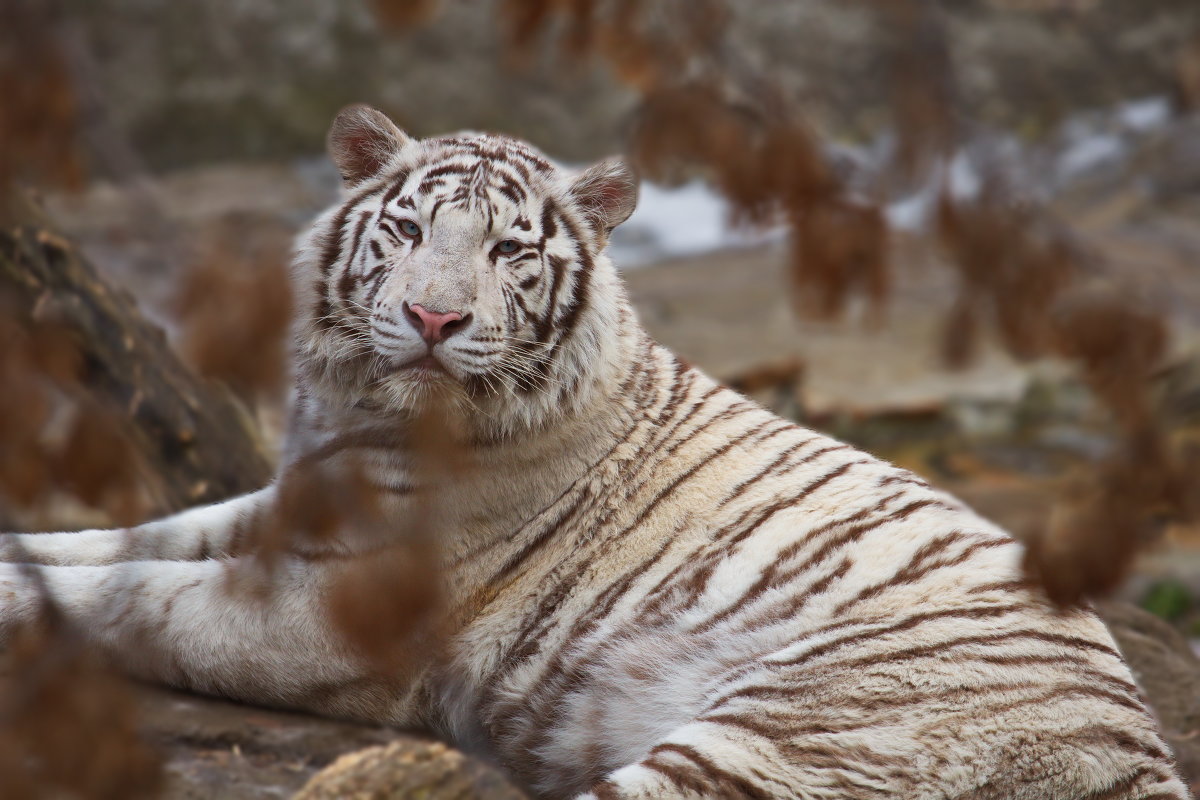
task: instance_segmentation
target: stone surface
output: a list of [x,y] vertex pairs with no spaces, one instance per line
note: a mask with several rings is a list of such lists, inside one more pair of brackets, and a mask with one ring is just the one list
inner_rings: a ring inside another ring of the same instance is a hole
[[1164,736],[1174,751],[1181,769],[1195,792],[1200,789],[1200,662],[1187,640],[1171,625],[1158,617],[1127,603],[1108,602],[1099,604],[1097,609],[1107,624],[1159,721]]
[[146,739],[159,750],[165,761],[166,787],[163,797],[173,800],[248,800],[288,797],[315,774],[343,754],[366,747],[402,740],[412,746],[425,746],[423,739],[380,727],[315,717],[310,715],[270,710],[149,686],[137,686],[135,692],[137,711]]
[[295,796],[295,800],[338,800],[343,797],[358,800],[406,800],[410,798],[428,798],[436,800],[522,800],[527,797],[495,769],[482,764],[441,743],[403,740],[345,755],[317,775]]

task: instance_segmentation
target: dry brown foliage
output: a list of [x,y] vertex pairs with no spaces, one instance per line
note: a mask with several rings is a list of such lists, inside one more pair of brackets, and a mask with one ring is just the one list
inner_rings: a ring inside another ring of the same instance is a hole
[[143,511],[137,453],[123,434],[119,418],[93,398],[81,382],[82,362],[72,330],[52,320],[38,320],[32,310],[16,308],[12,299],[0,295],[0,384],[5,388],[0,394],[0,503],[28,509],[46,506],[62,491],[91,507],[104,510],[112,519],[128,522],[139,518]]
[[57,4],[48,0],[8,0],[0,6],[0,96],[3,100],[3,111],[0,115],[0,222],[6,219],[11,196],[9,188],[15,181],[32,181],[56,186],[77,187],[83,182],[83,160],[78,147],[79,122],[76,95],[68,64],[57,39]]
[[386,29],[397,31],[404,31],[413,26],[429,21],[438,12],[439,0],[370,0],[370,8],[377,22]]
[[1183,51],[1178,58],[1176,71],[1178,75],[1178,102],[1182,107],[1192,110],[1200,109],[1200,36],[1197,36]]
[[290,343],[291,295],[287,264],[289,253],[288,243],[249,228],[250,224],[235,215],[223,219],[203,241],[199,255],[186,273],[177,295],[175,309],[181,328],[180,347],[186,359],[201,374],[224,382],[247,399],[278,399],[286,383],[287,349]]
[[978,197],[968,200],[955,199],[945,190],[939,198],[937,232],[951,267],[957,270],[960,281],[960,296],[945,328],[943,351],[950,366],[963,366],[974,357],[980,324],[991,322],[1008,351],[1022,360],[1046,355],[1050,344],[1053,304],[1074,280],[1087,270],[1087,258],[1066,229],[1057,224],[1045,210],[1020,202],[1004,185],[1003,178],[996,171],[989,174]]
[[979,196],[967,202],[942,194],[937,230],[951,264],[959,273],[962,292],[946,327],[944,350],[951,365],[965,364],[973,354],[982,325],[989,322],[1008,351],[1022,360],[1054,356],[1072,361],[1097,398],[1109,412],[1118,434],[1119,447],[1088,474],[1071,477],[1051,518],[1037,530],[1024,532],[1029,546],[1023,563],[1055,602],[1068,606],[1113,591],[1127,574],[1138,551],[1156,541],[1165,521],[1194,520],[1197,510],[1187,498],[1200,492],[1195,471],[1187,469],[1156,424],[1148,383],[1166,353],[1167,333],[1163,319],[1132,296],[1120,293],[1106,282],[1102,260],[1086,251],[1046,209],[1020,201],[1003,184],[1003,176],[992,173]]
[[426,510],[419,508],[399,519],[387,512],[381,491],[371,483],[362,464],[356,461],[301,463],[281,476],[276,504],[248,534],[240,549],[254,557],[241,572],[231,572],[231,591],[269,594],[272,576],[281,559],[295,557],[338,565],[326,599],[326,607],[335,627],[350,647],[366,659],[380,674],[405,674],[437,644],[440,595],[437,563]]
[[49,598],[45,598],[40,619],[16,632],[3,655],[4,676],[0,674],[0,795],[9,800],[30,800],[51,797],[123,800],[158,796],[162,783],[161,759],[138,734],[134,704],[126,683],[110,671],[65,624]]
[[[887,290],[889,268],[886,226],[875,200],[849,185],[831,163],[797,103],[768,75],[746,64],[724,38],[733,7],[718,0],[645,4],[623,1],[511,0],[503,5],[511,41],[517,51],[531,51],[540,38],[558,34],[562,52],[570,59],[600,58],[641,97],[630,133],[629,158],[645,177],[668,183],[701,174],[729,199],[736,218],[749,224],[786,223],[793,232],[791,271],[798,306],[813,314],[840,314],[855,291],[864,293],[878,310]],[[901,150],[911,169],[947,147],[950,137],[949,113],[940,101],[945,92],[929,92],[930,83],[944,84],[945,52],[938,45],[936,19],[923,4],[904,1],[885,5],[888,23],[899,29],[891,56],[895,69],[907,76],[929,78],[909,92],[910,81],[898,81],[897,109],[904,119],[920,126],[922,136],[902,137]]]
[[395,674],[437,655],[450,630],[450,621],[443,614],[439,556],[436,548],[438,487],[462,479],[472,467],[462,439],[461,422],[437,407],[423,412],[406,433],[413,458],[414,499],[404,514],[386,513],[382,505],[388,501],[359,474],[359,491],[375,495],[367,505],[375,515],[354,525],[352,537],[359,538],[365,529],[384,544],[348,561],[329,598],[330,612],[339,631],[355,649],[366,657],[380,674]]
[[399,500],[371,481],[369,467],[360,460],[338,454],[296,463],[281,474],[275,505],[247,531],[237,551],[255,556],[249,567],[254,573],[232,572],[231,590],[270,593],[270,578],[282,558],[295,557],[337,564],[336,575],[326,598],[328,612],[346,642],[382,675],[402,675],[437,651],[447,632],[443,611],[436,542],[437,486],[460,479],[470,467],[457,422],[436,409],[423,414],[409,428],[398,423],[395,430],[375,432],[377,437],[394,437],[396,444],[409,447],[413,458],[412,491]]
[[[0,796],[13,799],[46,797],[131,798],[155,796],[162,774],[157,756],[138,736],[133,705],[126,686],[67,628],[44,589],[41,619],[14,633],[0,659]],[[19,309],[7,295],[0,295],[0,424],[0,507],[31,509],[48,506],[69,494],[117,519],[130,521],[143,515],[137,453],[123,435],[119,419],[90,396],[80,380],[83,365],[72,330],[51,320],[37,319],[37,309]],[[37,568],[30,568],[27,580],[38,582]]]

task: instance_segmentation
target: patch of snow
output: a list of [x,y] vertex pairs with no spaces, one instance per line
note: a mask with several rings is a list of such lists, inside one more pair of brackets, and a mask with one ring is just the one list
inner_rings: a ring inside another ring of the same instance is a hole
[[936,193],[927,186],[903,198],[888,205],[884,212],[886,221],[891,229],[909,232],[918,232],[926,230],[931,219]]
[[983,181],[973,164],[970,156],[964,150],[960,150],[950,159],[948,177],[948,188],[952,198],[962,201],[975,199],[982,189]]
[[641,184],[637,209],[627,221],[613,231],[608,253],[619,268],[638,267],[666,259],[693,255],[725,249],[751,247],[778,239],[781,234],[781,228],[762,229],[732,224],[729,203],[711,188],[698,180],[676,187],[664,187],[646,182]]
[[1151,97],[1125,103],[1117,109],[1117,117],[1121,125],[1130,131],[1138,133],[1148,133],[1165,126],[1171,120],[1171,106],[1169,100],[1164,97]]
[[1126,156],[1128,147],[1121,137],[1111,134],[1098,132],[1091,135],[1081,137],[1069,145],[1057,160],[1057,173],[1060,180],[1069,180],[1101,167],[1118,162]]
[[893,230],[909,232],[919,232],[927,230],[931,224],[941,188],[945,184],[952,198],[961,201],[968,201],[978,197],[984,182],[966,149],[957,151],[947,162],[939,162],[932,167],[928,177],[919,189],[890,203],[885,209],[885,217]]

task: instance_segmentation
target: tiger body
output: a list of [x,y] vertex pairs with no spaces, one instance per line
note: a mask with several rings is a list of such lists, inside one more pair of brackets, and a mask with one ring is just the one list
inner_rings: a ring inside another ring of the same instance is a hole
[[[272,571],[269,595],[250,599],[227,590],[230,571],[247,562],[246,535],[273,506],[278,487],[125,531],[9,535],[5,557],[42,564],[44,581],[68,617],[130,672],[174,685],[246,700],[435,730],[468,749],[486,750],[538,796],[593,798],[739,797],[862,798],[1185,798],[1169,753],[1104,625],[1089,611],[1057,612],[1021,579],[1019,547],[1007,534],[905,471],[775,416],[676,359],[642,332],[603,249],[608,233],[632,211],[634,185],[625,170],[609,162],[571,181],[526,145],[490,135],[412,141],[376,112],[352,108],[336,121],[329,145],[350,186],[347,199],[316,222],[296,259],[298,391],[281,476],[303,465],[354,460],[396,521],[432,504],[452,633],[442,650],[403,675],[379,675],[337,636],[323,600],[348,559],[382,546],[370,533],[296,543]],[[461,412],[472,468],[451,481],[425,488],[408,428],[417,410],[430,402]],[[9,563],[0,574],[0,637],[36,612],[36,589]]]

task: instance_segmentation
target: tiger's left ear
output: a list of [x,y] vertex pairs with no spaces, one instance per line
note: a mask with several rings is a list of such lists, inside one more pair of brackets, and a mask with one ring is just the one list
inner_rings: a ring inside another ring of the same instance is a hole
[[611,158],[600,162],[583,172],[571,185],[571,194],[598,236],[606,238],[616,226],[627,220],[636,207],[638,192],[638,180],[626,164],[619,159]]
[[327,137],[327,149],[347,185],[352,186],[380,173],[395,153],[412,140],[383,113],[367,105],[355,104],[345,108],[335,117]]

